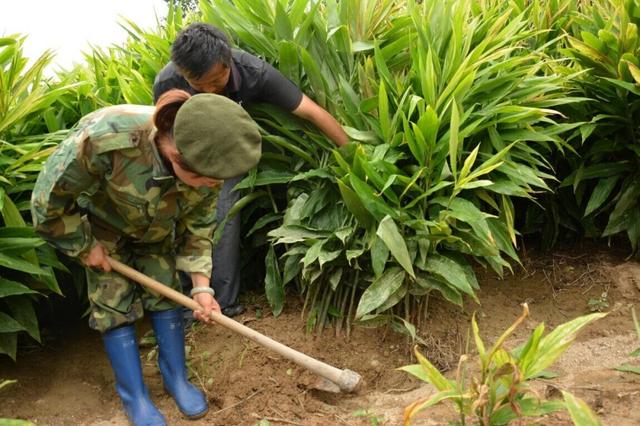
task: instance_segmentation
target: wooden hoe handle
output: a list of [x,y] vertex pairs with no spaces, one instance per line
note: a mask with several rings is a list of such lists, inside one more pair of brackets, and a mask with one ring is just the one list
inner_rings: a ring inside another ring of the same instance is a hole
[[[351,392],[355,390],[361,379],[359,374],[347,369],[341,370],[293,349],[262,334],[218,312],[211,312],[211,318],[217,323],[243,336],[248,338],[265,347],[270,349],[310,371],[335,383],[343,391]],[[197,302],[181,293],[130,267],[108,256],[107,260],[115,271],[135,281],[141,285],[194,311],[202,311],[202,307]]]

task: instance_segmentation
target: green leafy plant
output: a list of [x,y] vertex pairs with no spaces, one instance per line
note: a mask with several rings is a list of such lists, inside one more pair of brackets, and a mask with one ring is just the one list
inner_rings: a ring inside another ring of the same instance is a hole
[[41,165],[53,148],[54,142],[60,138],[60,134],[41,135],[36,142],[29,135],[46,132],[46,125],[41,116],[55,101],[58,95],[71,87],[62,85],[51,85],[42,77],[44,68],[51,61],[51,54],[46,52],[29,66],[27,60],[22,51],[23,38],[18,35],[0,39],[0,246],[0,353],[6,354],[15,359],[18,333],[25,331],[36,340],[40,340],[37,318],[33,303],[36,297],[53,292],[61,294],[53,268],[65,270],[64,266],[58,261],[52,249],[45,245],[23,218],[22,213],[28,210],[31,191]]
[[428,398],[414,402],[405,409],[404,420],[407,426],[416,414],[438,403],[449,401],[453,403],[460,417],[459,424],[476,423],[484,425],[504,425],[520,417],[539,416],[568,408],[573,418],[582,417],[592,418],[593,424],[597,424],[597,420],[575,397],[565,395],[566,402],[541,400],[529,387],[530,381],[541,375],[573,342],[577,333],[585,326],[607,314],[598,313],[582,316],[557,327],[544,337],[545,325],[539,324],[524,344],[512,350],[505,348],[506,341],[530,313],[525,303],[521,316],[488,348],[480,336],[479,328],[474,315],[472,319],[472,333],[478,354],[476,368],[471,368],[472,358],[469,354],[461,356],[454,380],[446,379],[416,348],[415,353],[419,363],[399,368],[436,387],[437,392]]
[[607,237],[622,233],[626,234],[635,253],[640,241],[640,132],[637,124],[640,120],[640,40],[637,35],[640,22],[640,0],[586,1],[575,15],[576,27],[568,40],[570,47],[561,51],[573,59],[578,69],[583,71],[575,82],[584,95],[592,99],[571,113],[590,123],[581,128],[582,137],[574,146],[579,156],[567,158],[569,164],[568,175],[563,179],[561,188],[572,188],[576,210],[572,213],[590,235]]
[[[283,246],[284,250],[267,248],[266,267],[266,293],[275,314],[282,310],[286,285],[296,281],[306,296],[305,310],[308,314],[308,328],[321,327],[331,318],[340,326],[354,311],[355,295],[360,274],[349,267],[361,262],[368,262],[362,232],[342,201],[331,166],[336,163],[331,153],[332,144],[304,123],[292,116],[271,108],[256,106],[251,111],[266,132],[264,139],[269,146],[258,171],[236,187],[241,190],[253,190],[261,194],[248,210],[264,209],[246,233],[265,243],[265,234],[271,229],[270,238]],[[298,84],[318,102],[347,124],[349,134],[358,138],[371,138],[371,132],[361,131],[367,121],[360,110],[357,97],[359,73],[365,72],[359,60],[372,51],[374,38],[384,38],[382,32],[393,18],[399,7],[396,1],[323,2],[290,1],[267,4],[257,2],[202,1],[201,6],[204,18],[229,32],[241,47],[265,57]],[[339,91],[343,96],[328,96]],[[316,58],[326,58],[320,64]],[[284,192],[282,184],[288,184]]]
[[[533,199],[552,179],[547,153],[568,147],[563,135],[572,133],[580,124],[564,122],[556,107],[579,101],[565,92],[570,75],[551,73],[553,62],[545,53],[545,45],[535,46],[539,32],[529,27],[526,7],[521,11],[498,2],[446,1],[442,2],[382,1],[333,2],[280,1],[269,3],[215,0],[200,2],[205,19],[229,31],[240,46],[265,57],[344,123],[352,143],[336,151],[327,140],[295,118],[270,108],[255,108],[253,112],[266,131],[265,141],[272,147],[256,172],[239,185],[239,189],[268,189],[257,202],[270,211],[257,220],[248,233],[266,232],[276,246],[267,257],[267,294],[275,312],[281,311],[287,284],[296,282],[305,296],[310,327],[323,326],[330,318],[339,323],[354,317],[368,323],[394,318],[415,319],[430,292],[438,292],[447,300],[461,306],[464,295],[473,298],[478,287],[470,259],[501,273],[517,260],[514,199]],[[287,184],[286,194],[273,194],[277,184]]]
[[377,415],[368,409],[361,409],[352,413],[352,417],[368,419],[368,423],[372,426],[378,426],[384,424],[384,417]]
[[601,312],[605,310],[609,307],[608,298],[608,291],[604,291],[599,297],[595,298],[590,298],[587,303],[588,307],[591,312]]

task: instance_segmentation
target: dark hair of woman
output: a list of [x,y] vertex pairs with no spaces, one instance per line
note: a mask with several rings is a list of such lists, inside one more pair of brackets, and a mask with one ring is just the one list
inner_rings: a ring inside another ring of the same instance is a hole
[[[177,89],[173,89],[166,92],[158,99],[153,117],[153,123],[157,130],[156,140],[161,153],[163,150],[163,144],[169,143],[173,143],[173,127],[178,110],[191,96],[188,92]],[[186,164],[181,155],[176,159],[184,169],[189,170],[189,168]]]

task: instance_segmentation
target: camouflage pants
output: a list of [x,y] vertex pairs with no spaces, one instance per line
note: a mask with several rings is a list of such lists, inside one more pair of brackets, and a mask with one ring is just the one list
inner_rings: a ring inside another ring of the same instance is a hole
[[[89,326],[103,333],[119,326],[132,323],[143,317],[143,310],[154,312],[173,309],[177,307],[176,303],[135,283],[116,272],[109,273],[102,271],[96,272],[90,269],[86,270],[90,307]],[[153,246],[146,246],[139,250],[129,246],[121,247],[116,251],[112,251],[115,247],[107,242],[101,241],[109,250],[112,257],[172,288],[179,291],[180,287],[173,254],[159,253],[154,253]]]

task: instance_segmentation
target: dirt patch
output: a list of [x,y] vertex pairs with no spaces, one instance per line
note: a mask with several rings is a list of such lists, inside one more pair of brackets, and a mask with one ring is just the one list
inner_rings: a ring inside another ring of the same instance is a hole
[[[245,324],[283,343],[337,367],[353,369],[363,375],[365,384],[359,393],[335,395],[314,389],[315,376],[269,351],[220,327],[197,327],[189,336],[189,364],[193,382],[205,388],[211,404],[209,415],[193,422],[182,419],[172,400],[164,393],[152,349],[143,349],[144,373],[152,397],[171,425],[254,425],[265,419],[272,425],[340,425],[401,424],[404,407],[417,399],[427,396],[433,389],[394,369],[413,362],[410,339],[387,328],[375,329],[354,327],[349,340],[329,329],[317,337],[305,333],[306,322],[300,315],[300,305],[293,300],[278,319],[270,315],[263,299],[248,295],[245,299],[249,309],[240,319]],[[585,330],[576,343],[551,369],[560,375],[554,379],[535,382],[536,391],[551,397],[566,389],[587,401],[600,415],[604,424],[628,425],[640,424],[640,412],[631,409],[640,405],[640,376],[615,371],[610,368],[623,363],[637,363],[627,355],[640,344],[634,333],[629,308],[639,297],[628,289],[640,280],[621,254],[602,248],[582,247],[578,250],[527,256],[515,274],[501,279],[486,271],[478,270],[481,287],[479,306],[470,302],[461,310],[434,297],[430,300],[426,316],[420,322],[420,334],[429,344],[420,349],[442,369],[451,369],[466,346],[470,315],[476,310],[483,337],[491,342],[520,314],[522,301],[529,304],[531,316],[510,343],[516,345],[542,320],[550,328],[594,309],[611,313]],[[127,424],[113,385],[113,377],[98,334],[89,330],[83,321],[66,330],[58,330],[45,347],[21,351],[18,364],[0,359],[0,378],[18,379],[18,383],[0,391],[0,418],[29,418],[37,424],[57,425],[82,424],[97,426]],[[439,425],[455,419],[455,413],[444,405],[420,415],[414,424]],[[571,424],[565,414],[542,419],[540,424]],[[140,324],[140,336],[150,328],[147,322]]]

